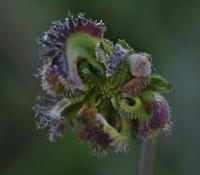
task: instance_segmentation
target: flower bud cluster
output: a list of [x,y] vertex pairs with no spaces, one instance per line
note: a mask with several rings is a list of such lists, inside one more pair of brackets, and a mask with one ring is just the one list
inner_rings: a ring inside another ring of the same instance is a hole
[[41,60],[41,67],[39,72],[39,76],[46,101],[45,103],[39,102],[34,108],[36,115],[36,125],[38,129],[48,128],[49,132],[48,137],[50,141],[55,141],[56,137],[63,135],[65,126],[67,121],[74,127],[78,134],[80,139],[91,144],[93,152],[100,153],[106,151],[113,150],[116,152],[124,152],[129,148],[131,137],[135,137],[143,139],[151,139],[170,128],[170,115],[168,103],[161,93],[169,92],[170,86],[168,82],[160,76],[152,75],[152,62],[149,54],[135,52],[124,40],[120,40],[115,44],[104,37],[105,25],[101,22],[94,21],[90,19],[86,19],[83,14],[78,14],[77,17],[71,15],[62,22],[61,21],[53,22],[48,31],[46,31],[39,41],[42,49]]

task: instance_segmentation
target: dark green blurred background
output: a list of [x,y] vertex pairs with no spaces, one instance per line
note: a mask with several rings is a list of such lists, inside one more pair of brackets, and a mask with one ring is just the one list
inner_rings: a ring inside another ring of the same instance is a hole
[[34,114],[31,108],[34,104],[34,100],[40,91],[39,82],[34,79],[32,75],[36,72],[36,68],[38,64],[38,52],[36,44],[36,39],[47,29],[51,21],[59,19],[64,19],[70,9],[71,13],[86,12],[88,17],[95,19],[101,19],[107,24],[108,28],[106,36],[115,41],[119,38],[126,39],[127,42],[138,51],[151,53],[153,58],[154,64],[158,72],[168,79],[172,84],[174,90],[168,97],[172,110],[174,128],[171,136],[158,139],[155,151],[153,175],[195,175],[200,174],[200,138],[199,134],[200,112],[200,33],[200,1],[165,0],[89,0],[0,0],[0,175],[84,175],[130,175],[136,174],[137,170],[140,146],[137,142],[132,150],[126,154],[117,155],[113,154],[99,159],[90,155],[89,145],[80,142],[72,130],[67,130],[65,137],[52,144],[46,139],[46,131],[36,131],[34,121]]

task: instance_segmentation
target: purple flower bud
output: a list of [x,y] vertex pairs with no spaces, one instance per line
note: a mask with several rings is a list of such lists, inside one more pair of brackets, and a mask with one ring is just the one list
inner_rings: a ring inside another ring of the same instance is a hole
[[155,94],[155,98],[153,101],[149,102],[148,106],[151,111],[151,115],[150,118],[144,121],[134,121],[135,123],[135,130],[138,136],[145,139],[155,137],[159,132],[160,131],[167,131],[165,130],[170,128],[169,127],[170,121],[169,123],[170,117],[170,113],[168,104],[165,98],[162,96],[158,94]]
[[106,70],[107,76],[113,75],[111,74],[118,69],[123,61],[126,57],[128,52],[129,51],[123,48],[122,47],[121,45],[117,44],[116,44],[113,51],[113,55],[112,55],[108,64],[107,71]]
[[164,128],[166,123],[168,120],[170,116],[169,107],[167,102],[165,98],[162,96],[158,94],[155,95],[155,100],[152,105],[152,118],[151,116],[150,121],[149,123],[152,129],[160,129]]
[[42,106],[38,105],[36,105],[33,109],[36,113],[36,117],[37,121],[36,123],[37,129],[43,129],[48,127],[49,129],[49,140],[52,142],[56,140],[54,139],[58,136],[62,136],[64,132],[64,122],[63,124],[64,117],[62,117],[55,112],[51,110],[47,107]]

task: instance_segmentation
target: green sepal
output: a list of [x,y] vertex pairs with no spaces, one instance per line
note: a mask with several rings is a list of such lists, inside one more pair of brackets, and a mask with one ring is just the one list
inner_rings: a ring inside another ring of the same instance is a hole
[[106,53],[110,56],[112,55],[114,46],[112,42],[106,39],[104,39],[101,41],[105,52]]
[[116,95],[111,98],[111,102],[114,109],[118,111],[120,106],[121,95],[119,94],[117,95]]
[[162,93],[166,93],[171,91],[171,86],[168,81],[161,76],[159,75],[154,75],[150,76],[150,81],[148,89],[158,92]]
[[128,53],[133,53],[134,51],[124,39],[119,39],[117,43],[121,45],[122,47],[123,48],[128,50],[130,52]]
[[[139,97],[128,97],[128,98],[121,100],[119,109],[119,113],[121,117],[125,117],[129,119],[137,119],[141,121],[142,121],[148,118],[149,117],[149,113],[145,107],[142,101]],[[130,105],[129,102],[130,99],[134,104],[135,105]]]
[[139,94],[138,93],[138,97],[142,100],[143,103],[153,102],[155,99],[155,91],[150,90],[146,90],[144,91]]
[[118,88],[126,82],[131,78],[131,74],[130,74],[128,62],[125,60],[119,68],[120,69],[116,71],[112,76],[113,77],[109,77],[110,85],[113,89]]
[[[66,116],[66,118],[73,118],[76,116],[74,115],[77,111],[77,109],[79,109],[82,104],[83,103],[86,96],[84,93],[83,93],[78,96],[71,99],[64,98],[60,101],[57,103],[55,107],[57,106],[57,109],[59,109],[59,113],[63,116]],[[80,103],[80,107],[79,105]]]
[[[130,131],[126,128],[131,128],[124,125],[122,126],[124,126],[123,131],[119,132],[112,126],[108,123],[106,119],[100,114],[98,112],[97,116],[97,120],[103,125],[103,131],[109,135],[112,140],[113,138],[113,142],[111,146],[114,147],[115,147],[115,152],[126,152],[129,146],[129,138],[130,140],[129,133],[131,133],[127,131]],[[128,124],[127,122],[126,124]]]

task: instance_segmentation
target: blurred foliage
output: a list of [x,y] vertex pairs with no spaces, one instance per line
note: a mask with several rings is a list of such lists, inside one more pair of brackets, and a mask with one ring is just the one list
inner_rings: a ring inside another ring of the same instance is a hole
[[126,154],[114,155],[110,155],[99,159],[90,155],[88,144],[80,143],[71,129],[67,129],[65,137],[52,145],[46,138],[46,133],[35,129],[34,120],[34,114],[31,108],[33,106],[35,97],[39,94],[39,82],[34,79],[32,75],[36,72],[36,68],[38,63],[38,51],[36,43],[36,39],[47,29],[51,21],[64,18],[69,10],[73,13],[86,12],[87,16],[96,19],[102,20],[107,24],[108,28],[106,36],[116,41],[117,38],[125,39],[137,51],[141,51],[151,53],[154,64],[158,71],[171,82],[174,90],[168,98],[172,107],[172,113],[174,125],[173,132],[171,136],[158,139],[155,149],[154,166],[154,175],[181,175],[196,174],[200,173],[198,156],[200,155],[199,124],[200,120],[199,115],[200,97],[199,99],[200,81],[200,71],[199,67],[200,63],[200,1],[196,0],[185,1],[177,0],[102,0],[100,1],[89,0],[0,0],[0,7],[0,102],[1,116],[0,127],[0,175],[51,175],[55,174],[64,175],[68,174],[107,175],[136,174],[137,171],[140,143],[135,143],[134,149]]

